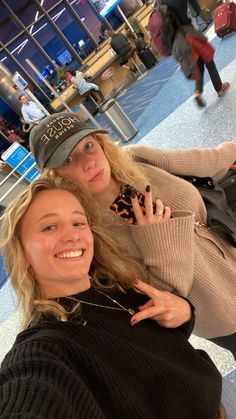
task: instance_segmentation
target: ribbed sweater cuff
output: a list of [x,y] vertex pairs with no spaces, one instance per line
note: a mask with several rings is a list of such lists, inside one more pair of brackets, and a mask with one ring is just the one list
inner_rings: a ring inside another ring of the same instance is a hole
[[166,221],[154,224],[134,226],[132,232],[133,237],[137,245],[143,254],[153,254],[153,250],[155,247],[155,255],[165,255],[174,249],[178,252],[182,252],[181,248],[188,248],[193,240],[194,226],[194,215],[192,214],[184,217],[182,216],[188,212],[180,211],[178,213],[178,217],[174,217]]
[[172,218],[166,221],[155,224],[140,226],[135,226],[132,229],[132,235],[142,255],[145,265],[150,268],[155,268],[155,273],[152,269],[150,281],[154,284],[154,277],[158,278],[172,287],[183,295],[187,295],[192,284],[193,270],[193,254],[194,232],[194,215],[189,215],[185,217]]

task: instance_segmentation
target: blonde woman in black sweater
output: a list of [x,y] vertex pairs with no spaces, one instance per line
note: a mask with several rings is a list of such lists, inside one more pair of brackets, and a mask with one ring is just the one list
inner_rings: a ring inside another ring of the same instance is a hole
[[[79,192],[77,187],[59,179],[43,178],[35,182],[14,201],[5,212],[1,234],[1,244],[7,267],[23,313],[23,330],[18,336],[12,348],[3,361],[0,374],[0,419],[12,418],[67,419],[87,418],[146,419],[207,419],[226,418],[224,408],[220,403],[222,382],[220,374],[205,352],[194,350],[188,341],[194,322],[193,308],[187,300],[165,291],[159,291],[137,279],[144,275],[129,257],[126,250],[118,248],[113,238],[108,235],[105,226],[106,221],[97,210],[95,202],[91,202]],[[87,209],[85,215],[83,204]]]

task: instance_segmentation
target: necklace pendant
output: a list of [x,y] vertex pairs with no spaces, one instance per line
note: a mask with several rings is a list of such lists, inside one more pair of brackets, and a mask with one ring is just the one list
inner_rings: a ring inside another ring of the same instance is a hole
[[131,309],[130,307],[128,310],[128,311],[130,315],[134,315],[135,314],[135,310]]

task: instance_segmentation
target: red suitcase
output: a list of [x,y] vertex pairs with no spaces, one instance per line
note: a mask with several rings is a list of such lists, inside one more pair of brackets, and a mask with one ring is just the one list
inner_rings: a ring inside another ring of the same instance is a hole
[[224,37],[223,36],[232,32],[236,30],[236,4],[228,0],[214,9],[214,26],[216,34],[220,37]]

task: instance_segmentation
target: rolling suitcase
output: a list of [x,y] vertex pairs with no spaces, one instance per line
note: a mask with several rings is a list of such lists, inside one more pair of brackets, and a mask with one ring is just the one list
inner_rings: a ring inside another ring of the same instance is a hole
[[141,60],[147,69],[149,69],[153,67],[157,62],[156,58],[152,52],[149,48],[148,48],[140,51],[138,51],[138,55]]
[[228,0],[227,1],[221,4],[217,7],[215,8],[214,13],[214,24],[215,32],[219,37],[223,37],[223,36],[232,32],[236,30],[236,4]]

